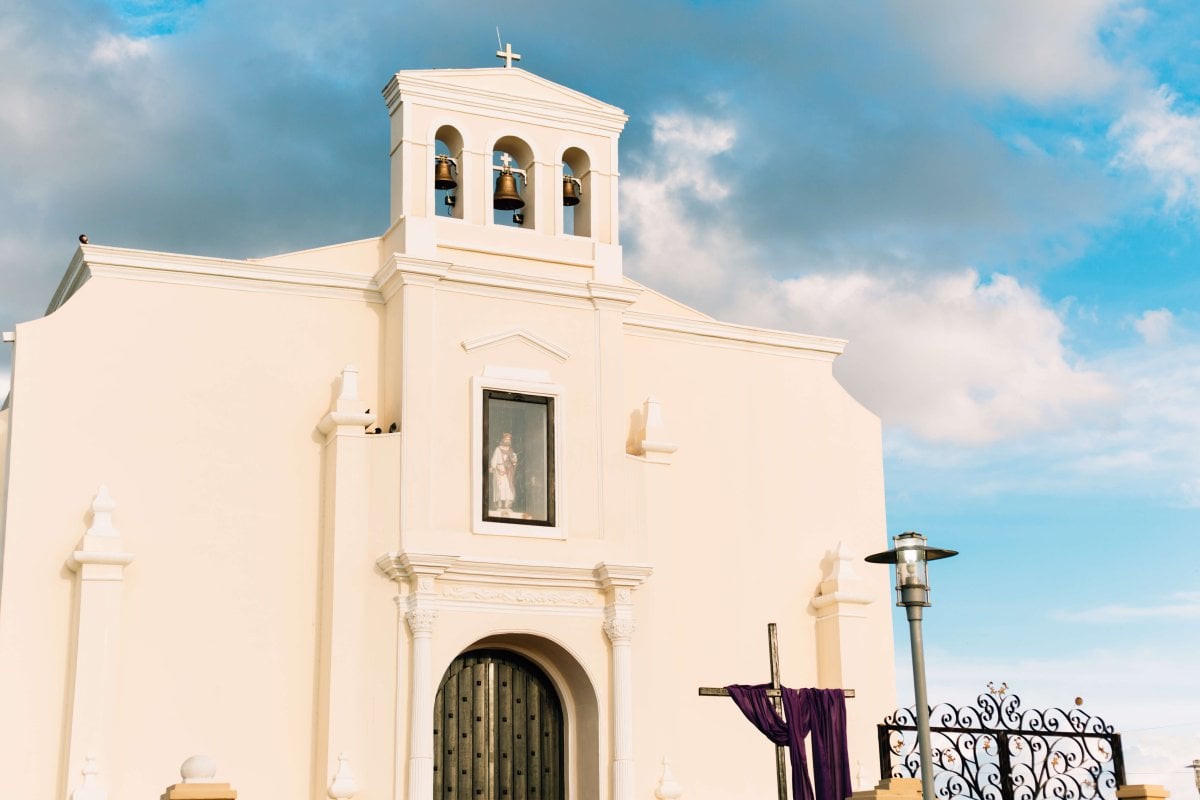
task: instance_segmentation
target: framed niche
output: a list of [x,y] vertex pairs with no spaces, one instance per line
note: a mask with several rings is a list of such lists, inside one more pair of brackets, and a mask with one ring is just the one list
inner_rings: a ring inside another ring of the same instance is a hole
[[483,376],[472,380],[474,429],[472,439],[473,532],[478,533],[547,538],[564,538],[561,482],[562,422],[562,389],[543,372],[488,367]]

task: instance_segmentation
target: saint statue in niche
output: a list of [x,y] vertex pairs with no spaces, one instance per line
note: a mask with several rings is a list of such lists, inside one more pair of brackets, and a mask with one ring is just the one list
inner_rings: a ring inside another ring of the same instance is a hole
[[489,465],[489,470],[492,482],[492,513],[497,516],[504,516],[512,513],[512,509],[516,494],[516,474],[518,463],[518,454],[512,448],[512,432],[504,432],[499,445],[493,450]]
[[554,525],[553,397],[521,394],[488,389],[484,391],[482,468],[483,474],[483,516],[485,520],[534,525]]

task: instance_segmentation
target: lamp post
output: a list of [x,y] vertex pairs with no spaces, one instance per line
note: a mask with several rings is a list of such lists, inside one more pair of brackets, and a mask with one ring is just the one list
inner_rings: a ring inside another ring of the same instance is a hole
[[958,551],[926,547],[926,537],[918,533],[909,531],[893,537],[894,549],[865,557],[866,562],[895,564],[897,605],[905,607],[909,626],[921,770],[922,792],[924,800],[934,800],[934,793],[929,718],[921,624],[923,608],[930,606],[927,561],[956,556]]
[[1193,770],[1195,783],[1198,792],[1200,792],[1200,759],[1194,759],[1192,763],[1188,766]]

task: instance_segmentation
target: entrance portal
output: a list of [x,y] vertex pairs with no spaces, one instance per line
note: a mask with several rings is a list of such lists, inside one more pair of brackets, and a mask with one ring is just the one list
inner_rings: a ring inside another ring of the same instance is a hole
[[434,708],[434,770],[435,798],[442,800],[560,800],[564,799],[563,714],[559,696],[546,674],[531,661],[508,650],[482,649],[465,652],[452,662],[439,685]]

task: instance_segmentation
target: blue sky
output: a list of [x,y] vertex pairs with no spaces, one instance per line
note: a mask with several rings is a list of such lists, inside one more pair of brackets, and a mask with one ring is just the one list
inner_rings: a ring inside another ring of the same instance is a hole
[[[934,566],[934,608],[926,615],[932,697],[966,703],[990,681],[1007,681],[1027,702],[1065,705],[1077,695],[1125,732],[1132,780],[1167,783],[1179,798],[1194,790],[1181,766],[1200,754],[1200,702],[1193,667],[1200,658],[1200,136],[1200,10],[1193,3],[1126,0],[930,0],[861,2],[368,3],[364,2],[92,2],[15,3],[0,20],[0,328],[40,315],[83,231],[96,243],[246,258],[376,235],[387,226],[387,123],[379,88],[398,69],[493,66],[497,24],[529,70],[622,107],[632,116],[622,140],[622,230],[628,274],[722,319],[849,338],[836,375],[884,421],[890,533],[915,528],[963,555]],[[0,353],[0,385],[8,383],[8,352]]]

